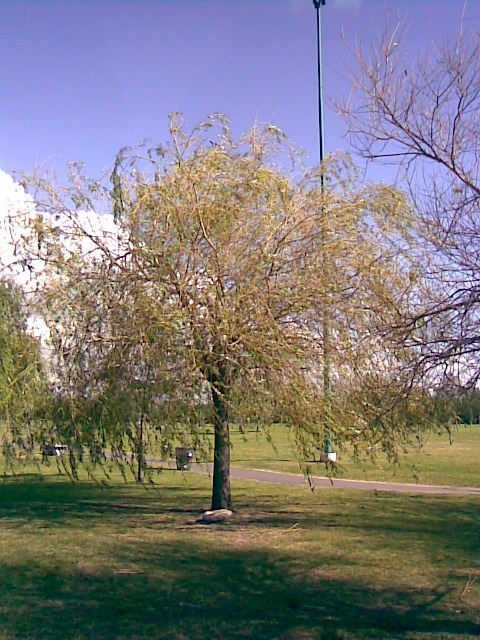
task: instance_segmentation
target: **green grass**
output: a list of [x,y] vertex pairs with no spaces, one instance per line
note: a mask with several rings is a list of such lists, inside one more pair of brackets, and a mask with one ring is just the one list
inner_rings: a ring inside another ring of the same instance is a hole
[[208,507],[211,481],[207,477],[163,471],[158,477],[158,488],[146,490],[133,484],[115,483],[109,491],[84,480],[75,484],[56,477],[23,476],[0,483],[0,640],[56,640],[165,638],[298,640],[317,639],[472,639],[480,635],[480,572],[479,499],[393,495],[331,490],[312,493],[305,487],[287,488],[250,483],[233,482],[234,514],[229,522],[211,527],[196,522],[202,510]]
[[[421,452],[412,447],[402,453],[399,464],[388,463],[383,455],[379,455],[376,463],[354,463],[347,452],[339,452],[338,476],[346,478],[402,482],[417,482],[427,484],[438,484],[480,487],[480,426],[460,426],[453,431],[453,444],[450,446],[448,434],[431,434]],[[274,448],[264,433],[249,432],[245,437],[234,430],[232,434],[232,464],[241,467],[250,467],[295,473],[301,473],[295,454],[292,437],[285,428],[275,425],[269,431]],[[326,475],[325,465],[316,463],[312,468],[312,473],[319,475]]]

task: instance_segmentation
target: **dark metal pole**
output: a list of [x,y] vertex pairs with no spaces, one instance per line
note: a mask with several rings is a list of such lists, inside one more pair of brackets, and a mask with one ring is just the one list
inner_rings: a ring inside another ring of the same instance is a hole
[[[324,134],[323,111],[323,87],[322,64],[321,20],[321,6],[325,5],[326,0],[313,0],[314,7],[316,11],[317,45],[317,65],[318,87],[318,120],[319,142],[320,186],[321,184],[322,199],[323,197],[325,182],[323,163],[324,159]],[[323,320],[323,329],[324,351],[323,383],[326,402],[326,412],[327,410],[326,426],[325,453],[330,457],[332,451],[330,427],[331,411],[331,364],[330,341],[330,325],[329,318],[328,301],[325,299],[325,308]]]
[[[321,27],[321,6],[325,5],[325,0],[312,0],[316,11],[317,39],[317,65],[318,87],[318,119],[319,141],[319,155],[320,165],[324,159],[324,137],[323,114],[323,88],[322,65]],[[323,172],[322,174],[322,183],[323,181]]]

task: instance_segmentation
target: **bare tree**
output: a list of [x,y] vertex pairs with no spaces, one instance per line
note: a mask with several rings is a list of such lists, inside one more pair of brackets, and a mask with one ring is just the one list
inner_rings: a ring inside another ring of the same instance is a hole
[[416,218],[415,231],[411,237],[405,256],[414,266],[417,277],[406,313],[397,325],[399,338],[414,348],[420,356],[416,366],[416,373],[428,374],[430,380],[442,378],[474,386],[480,378],[480,127],[480,39],[477,29],[466,31],[461,23],[457,39],[437,46],[434,42],[414,59],[409,55],[408,36],[401,23],[392,31],[387,28],[383,36],[368,49],[359,44],[354,48],[355,66],[352,70],[352,93],[339,108],[347,123],[351,141],[357,151],[368,161],[398,165],[400,179],[409,190]]

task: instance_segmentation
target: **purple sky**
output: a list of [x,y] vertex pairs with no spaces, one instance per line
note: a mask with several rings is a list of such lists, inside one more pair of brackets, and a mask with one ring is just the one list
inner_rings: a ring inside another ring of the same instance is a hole
[[[61,168],[71,160],[85,161],[87,174],[97,175],[103,167],[111,166],[118,148],[144,139],[165,140],[167,136],[167,115],[173,111],[183,111],[187,123],[192,125],[211,112],[226,113],[236,134],[247,130],[256,119],[281,126],[292,139],[306,148],[315,163],[318,157],[315,12],[311,0],[200,0],[86,1],[0,1],[0,170],[32,171],[35,162]],[[394,20],[398,14],[411,22],[410,37],[412,52],[429,46],[432,35],[437,38],[457,32],[464,0],[328,0],[322,11],[325,96],[348,92],[346,61],[349,57],[340,35],[343,26],[350,41],[357,37],[367,43],[384,28],[388,11]],[[326,151],[349,147],[342,137],[344,126],[328,106],[325,119]],[[466,26],[479,26],[480,0],[466,0]]]

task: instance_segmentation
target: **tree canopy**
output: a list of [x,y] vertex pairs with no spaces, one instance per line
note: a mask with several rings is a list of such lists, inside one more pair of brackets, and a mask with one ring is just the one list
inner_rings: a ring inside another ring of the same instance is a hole
[[[81,167],[73,164],[69,184],[63,187],[37,174],[30,182],[37,209],[34,235],[28,241],[29,259],[42,260],[46,274],[42,286],[42,310],[50,327],[59,391],[77,443],[100,441],[118,452],[123,448],[126,430],[141,426],[167,440],[184,431],[199,448],[204,441],[205,427],[211,425],[215,433],[212,509],[231,506],[229,424],[266,423],[272,414],[294,430],[301,459],[308,460],[321,450],[328,431],[338,447],[350,442],[357,450],[380,446],[394,455],[396,443],[407,434],[397,407],[407,395],[408,379],[403,377],[404,350],[388,338],[385,327],[399,315],[411,277],[400,251],[409,222],[410,211],[401,192],[385,184],[362,186],[348,156],[333,157],[320,168],[306,170],[284,134],[272,125],[257,127],[235,141],[224,116],[212,116],[189,131],[178,114],[172,115],[170,142],[120,151],[108,184],[84,178]],[[329,324],[328,356],[333,368],[333,394],[327,400],[321,379],[326,356],[325,316]],[[101,228],[93,229],[88,211],[100,214]]]
[[0,413],[3,453],[7,464],[11,465],[15,460],[23,462],[29,459],[35,442],[48,412],[48,386],[42,362],[38,340],[27,332],[27,320],[24,297],[21,289],[10,282],[4,280],[0,282]]

